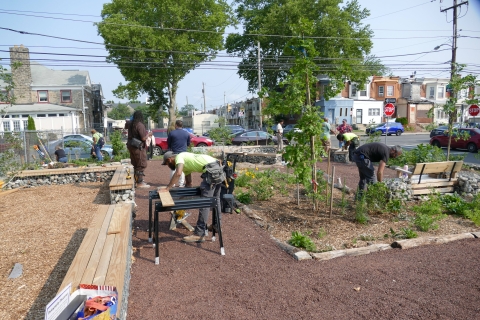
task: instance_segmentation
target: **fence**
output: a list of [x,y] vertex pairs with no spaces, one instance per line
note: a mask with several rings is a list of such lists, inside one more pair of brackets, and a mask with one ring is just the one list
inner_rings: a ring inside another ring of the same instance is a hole
[[[54,154],[56,146],[60,145],[65,151],[69,159],[76,159],[90,157],[90,145],[91,137],[90,128],[73,132],[60,130],[40,131],[21,131],[9,133],[0,133],[0,159],[4,159],[7,153],[9,158],[6,164],[10,163],[22,166],[35,163],[49,162],[56,159]],[[67,136],[77,141],[77,145],[65,147],[64,138]],[[109,138],[112,131],[107,131],[106,140],[107,144],[110,140]]]

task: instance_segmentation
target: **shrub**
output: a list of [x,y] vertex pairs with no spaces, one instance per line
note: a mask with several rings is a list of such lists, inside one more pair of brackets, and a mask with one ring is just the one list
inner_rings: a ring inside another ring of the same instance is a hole
[[249,204],[253,202],[251,194],[248,192],[238,192],[240,193],[236,194],[236,197],[238,201],[244,204]]
[[235,180],[235,186],[238,187],[245,187],[249,186],[251,181],[255,176],[253,173],[247,170],[247,171],[239,175]]
[[389,165],[393,165],[402,166],[406,164],[413,165],[417,163],[437,162],[446,161],[446,156],[442,149],[428,144],[420,144],[413,149],[409,151],[403,151],[399,157],[389,159]]
[[389,195],[389,191],[387,187],[384,183],[379,182],[379,183],[372,184],[368,185],[368,187],[364,195],[366,205],[366,209],[371,212],[376,211],[382,211],[386,208],[388,200]]
[[417,213],[414,220],[414,225],[422,231],[427,231],[431,229],[436,229],[439,227],[434,223],[446,217],[446,215],[442,213],[443,211],[443,206],[439,196],[435,195],[431,197],[430,202],[423,202],[422,204],[418,205],[412,207],[412,210]]
[[253,192],[257,200],[264,201],[270,199],[274,194],[274,181],[273,177],[266,175],[259,175],[261,176],[257,176],[255,183],[251,183],[251,189]]
[[366,202],[364,197],[361,198],[363,199],[358,200],[356,204],[355,211],[355,219],[358,223],[363,224],[367,224],[369,219],[367,214],[366,211]]
[[128,151],[126,148],[125,144],[122,140],[121,136],[121,132],[117,130],[116,130],[112,132],[110,136],[110,140],[112,145],[113,153],[114,156],[121,155],[123,151]]
[[418,237],[417,233],[412,230],[413,229],[407,228],[402,228],[402,233],[404,238],[409,239],[416,238]]
[[292,232],[292,237],[288,241],[289,244],[298,248],[303,248],[308,251],[316,251],[316,246],[314,242],[310,239],[308,235],[305,235],[297,231],[293,231],[295,232]]
[[404,126],[405,126],[409,123],[408,122],[407,118],[403,117],[399,118],[396,118],[395,122],[400,123]]

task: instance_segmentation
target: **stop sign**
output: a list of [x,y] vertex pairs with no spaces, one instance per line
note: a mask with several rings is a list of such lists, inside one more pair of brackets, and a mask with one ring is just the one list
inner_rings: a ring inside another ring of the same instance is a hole
[[384,112],[385,116],[390,117],[394,114],[395,110],[395,105],[391,103],[386,103],[384,107]]
[[476,106],[475,104],[469,107],[468,111],[471,116],[476,116],[480,113],[480,109],[477,104]]

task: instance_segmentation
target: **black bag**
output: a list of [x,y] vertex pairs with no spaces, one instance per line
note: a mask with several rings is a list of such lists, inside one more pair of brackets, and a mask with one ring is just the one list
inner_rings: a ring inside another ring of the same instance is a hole
[[225,179],[225,174],[222,166],[220,166],[217,162],[213,162],[206,165],[205,166],[205,170],[206,170],[205,174],[207,175],[207,183],[216,184],[222,183]]
[[101,137],[100,138],[98,142],[98,145],[102,147],[105,145],[105,140],[103,136]]
[[132,138],[130,141],[130,143],[132,146],[141,150],[143,149],[143,141],[140,140],[135,138]]

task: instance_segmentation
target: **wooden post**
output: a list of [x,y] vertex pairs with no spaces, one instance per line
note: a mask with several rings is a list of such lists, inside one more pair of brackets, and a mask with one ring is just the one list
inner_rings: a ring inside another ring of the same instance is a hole
[[329,216],[330,220],[332,218],[333,204],[333,192],[334,184],[335,170],[335,166],[333,166],[332,169],[332,175],[331,186],[330,203],[330,211]]
[[328,208],[329,197],[328,184],[330,173],[330,148],[327,153],[328,160],[327,169],[326,189],[326,205]]
[[314,149],[315,151],[314,140],[314,136],[311,136],[310,138],[311,150],[311,159],[313,164],[312,167],[312,177],[311,175],[313,194],[312,198],[313,206],[313,210],[316,210],[316,200],[315,195],[316,193],[314,187],[316,173],[315,172],[316,168],[315,161],[315,154]]

